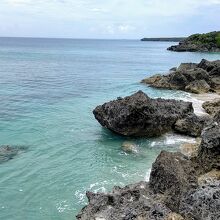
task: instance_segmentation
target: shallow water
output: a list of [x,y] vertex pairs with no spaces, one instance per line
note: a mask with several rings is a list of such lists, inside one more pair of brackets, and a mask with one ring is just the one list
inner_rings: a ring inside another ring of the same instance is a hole
[[[144,139],[132,139],[120,137],[102,128],[93,117],[92,111],[96,105],[118,97],[129,95],[138,90],[142,90],[152,97],[177,98],[187,100],[193,100],[189,93],[153,89],[139,83],[141,79],[154,73],[163,72],[182,62],[198,62],[203,58],[212,60],[220,58],[220,54],[202,53],[176,53],[165,50],[173,43],[153,42],[144,42],[133,40],[83,40],[0,38],[0,99],[1,103],[0,114],[0,145],[16,145],[25,146],[27,150],[8,162],[0,164],[0,219],[9,220],[37,220],[41,219],[48,220],[68,220],[73,218],[86,202],[85,190],[100,191],[110,190],[114,185],[123,185],[148,178],[151,165],[161,149],[176,150],[180,144],[186,141],[193,142],[193,139],[171,134],[158,138]],[[121,144],[126,140],[134,141],[138,146],[137,153],[127,154],[121,150]]]

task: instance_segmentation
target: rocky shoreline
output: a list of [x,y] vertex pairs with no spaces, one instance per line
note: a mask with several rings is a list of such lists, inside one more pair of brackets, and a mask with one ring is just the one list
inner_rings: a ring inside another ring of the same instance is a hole
[[142,80],[142,82],[156,88],[172,89],[181,90],[197,94],[211,92],[215,93],[219,93],[220,89],[220,60],[212,61],[208,61],[204,59],[199,63],[182,63],[179,67],[175,67],[170,70],[168,74],[157,74]]
[[[204,102],[203,107],[208,114],[203,116],[199,116],[195,114],[191,102],[161,99],[151,99],[144,92],[140,91],[133,95],[115,100],[96,107],[93,112],[95,117],[99,122],[103,126],[114,132],[124,136],[147,137],[158,136],[171,130],[178,133],[194,137],[198,137],[202,139],[192,146],[184,146],[186,153],[162,151],[152,166],[149,182],[141,182],[123,187],[114,187],[113,191],[109,193],[97,193],[87,192],[88,201],[88,205],[83,208],[77,216],[77,220],[129,220],[131,219],[140,220],[220,220],[220,99]],[[191,91],[208,92],[218,94],[219,88],[218,81],[220,76],[220,61],[215,61],[211,62],[203,60],[198,64],[181,64],[180,67],[173,69],[168,75],[162,76],[157,75],[144,80],[143,82],[155,87],[160,88],[177,89],[186,90],[182,80],[176,76],[182,75],[188,80],[186,83],[205,79],[210,87],[209,90],[203,91],[195,89]],[[176,77],[176,80],[171,80]]]
[[196,155],[190,156],[183,155],[182,153],[174,153],[162,151],[152,166],[149,182],[142,182],[122,187],[115,187],[111,193],[95,193],[87,192],[89,204],[80,211],[76,218],[82,220],[92,219],[96,220],[101,219],[111,220],[122,219],[133,219],[142,220],[146,219],[165,220],[186,220],[191,219],[206,220],[211,219],[216,220],[220,218],[220,154],[220,114],[219,111],[216,115],[204,129],[201,136],[202,140],[198,148]]

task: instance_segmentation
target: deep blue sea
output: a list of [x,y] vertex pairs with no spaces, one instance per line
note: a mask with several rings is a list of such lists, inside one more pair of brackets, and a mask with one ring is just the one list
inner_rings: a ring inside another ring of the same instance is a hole
[[[142,90],[152,97],[174,98],[188,100],[192,99],[189,93],[153,89],[139,83],[142,79],[155,73],[167,72],[170,68],[178,65],[182,62],[198,62],[203,58],[211,60],[220,58],[220,54],[208,53],[178,53],[165,50],[173,42],[142,42],[138,40],[86,40],[52,39],[10,38],[0,38],[0,145],[23,146],[26,150],[7,162],[0,164],[0,220],[67,220],[74,219],[79,210],[87,203],[85,192],[88,190],[96,192],[109,190],[115,185],[122,185],[148,179],[152,163],[162,149],[176,150],[183,141],[194,141],[188,138],[172,134],[168,134],[159,138],[143,139],[132,139],[120,137],[102,128],[94,118],[92,111],[98,104]],[[132,141],[138,145],[137,153],[126,154],[121,148],[121,144],[125,141]]]

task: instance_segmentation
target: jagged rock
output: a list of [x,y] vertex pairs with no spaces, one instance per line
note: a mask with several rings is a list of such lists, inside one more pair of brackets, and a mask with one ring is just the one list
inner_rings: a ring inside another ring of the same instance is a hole
[[181,214],[187,219],[204,220],[219,220],[220,218],[220,181],[217,181],[201,186],[196,189],[192,189],[184,194],[182,199],[181,200],[179,209]]
[[189,92],[196,93],[218,92],[220,89],[220,60],[212,61],[208,61],[203,59],[199,64],[193,63],[183,63],[178,67],[176,71],[172,71],[168,74],[160,75],[156,75],[142,80],[142,83],[146,83],[153,87],[159,88],[174,89],[181,90]]
[[209,92],[211,88],[210,87],[208,83],[204,80],[195,80],[185,87],[185,90],[189,92],[198,94],[202,93],[206,93]]
[[174,72],[169,75],[169,79],[168,82],[170,86],[171,89],[177,89],[184,90],[185,86],[186,87],[188,83],[188,81],[186,77],[182,72],[177,71],[175,72]]
[[182,72],[186,78],[187,78],[188,82],[189,83],[196,80],[204,80],[208,82],[210,81],[210,77],[208,73],[206,73],[208,72],[200,68],[193,68],[195,69],[191,69],[183,71]]
[[142,80],[142,83],[145,83],[150,84],[155,83],[160,80],[163,76],[159,75],[161,74],[158,74],[154,75],[148,78]]
[[195,137],[199,137],[200,136],[202,131],[204,127],[211,119],[210,117],[206,116],[196,116],[195,114],[191,114],[182,119],[177,120],[175,124],[174,125],[174,130],[179,133],[184,134]]
[[179,52],[183,52],[187,51],[192,52],[198,51],[203,52],[220,52],[220,45],[219,41],[220,37],[220,32],[214,31],[216,32],[212,32],[204,34],[194,34],[186,38],[179,42],[179,45],[175,45],[168,48],[166,49],[173,51]]
[[207,172],[211,170],[213,168],[220,168],[220,111],[214,118],[212,123],[207,127],[203,130],[202,135],[201,134],[202,138],[201,144],[199,147],[198,154],[198,158],[200,162],[203,169],[204,170]]
[[173,153],[162,151],[155,161],[152,166],[152,171],[151,171],[149,184],[154,193],[162,193],[165,197],[165,203],[173,212],[178,212],[179,208],[179,205],[182,194],[192,188],[197,186],[197,179],[195,170],[189,158],[180,153]]
[[208,101],[204,102],[202,106],[208,114],[215,115],[219,110],[220,112],[220,99],[215,99],[212,101]]
[[89,204],[81,210],[81,212],[76,216],[78,220],[98,220],[102,219],[109,220],[132,220],[130,219],[139,220],[145,219],[154,220],[166,220],[171,212],[171,210],[161,203],[152,198],[149,192],[148,188],[148,184],[145,182],[141,182],[133,185],[129,185],[123,188],[117,187],[114,188],[112,193],[96,193],[87,192],[87,196],[89,201]]
[[173,100],[167,100],[159,98],[157,99],[153,99],[149,98],[146,94],[140,91],[132,95],[119,100],[115,100],[96,107],[93,112],[95,117],[99,122],[103,126],[121,135],[130,136],[145,136],[149,137],[158,136],[172,129],[173,124],[179,119],[184,117],[189,114],[193,112],[192,103],[188,102]]
[[196,68],[197,66],[197,64],[195,63],[181,63],[179,67],[176,69],[179,71],[184,71]]
[[213,68],[209,73],[209,75],[214,76],[220,76],[220,62],[215,63],[216,67]]
[[198,67],[203,69],[207,71],[208,73],[209,71],[211,75],[213,75],[211,71],[215,70],[214,69],[219,67],[220,65],[220,60],[213,61],[209,61],[205,59],[202,59],[200,63],[199,62]]

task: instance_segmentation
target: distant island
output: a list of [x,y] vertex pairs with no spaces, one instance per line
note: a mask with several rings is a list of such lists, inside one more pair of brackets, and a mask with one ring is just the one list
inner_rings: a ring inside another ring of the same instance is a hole
[[141,41],[160,41],[163,42],[161,41],[168,42],[177,42],[181,41],[185,39],[184,37],[161,37],[159,38],[142,38]]
[[182,52],[188,51],[189,52],[194,52],[198,51],[199,52],[220,52],[220,31],[213,31],[215,32],[211,32],[202,34],[194,34],[180,41],[178,45],[175,45],[168,48],[167,49],[171,51]]

